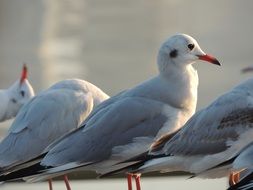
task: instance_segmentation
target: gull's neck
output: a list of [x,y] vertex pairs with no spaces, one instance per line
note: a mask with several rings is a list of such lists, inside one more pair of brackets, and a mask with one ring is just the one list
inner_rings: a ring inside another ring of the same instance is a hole
[[[195,78],[197,74],[195,69],[193,68],[192,64],[180,64],[173,62],[173,60],[168,58],[166,55],[159,55],[157,59],[158,67],[160,75],[164,78],[170,79],[175,78],[179,79],[181,78],[190,77],[189,80],[194,80],[191,78]],[[187,82],[186,80],[185,82]]]
[[160,59],[158,56],[158,66],[160,74],[160,78],[167,82],[170,87],[171,92],[170,96],[174,98],[174,102],[176,102],[178,107],[179,106],[189,111],[190,114],[193,114],[195,112],[197,101],[198,76],[197,72],[191,64],[184,64],[176,65],[176,63],[172,62],[168,58],[164,56],[160,56]]
[[12,118],[16,115],[19,109],[20,106],[17,101],[16,103],[12,102],[15,101],[14,98],[13,99],[17,87],[15,86],[18,84],[14,83],[12,86],[7,89],[1,91],[1,99],[5,102],[1,102],[5,105],[1,106],[3,107],[3,110],[0,110],[0,121],[4,121]]
[[14,96],[12,95],[16,93],[19,86],[19,81],[16,81],[15,83],[11,85],[7,90],[6,88],[6,93],[7,93],[9,97]]

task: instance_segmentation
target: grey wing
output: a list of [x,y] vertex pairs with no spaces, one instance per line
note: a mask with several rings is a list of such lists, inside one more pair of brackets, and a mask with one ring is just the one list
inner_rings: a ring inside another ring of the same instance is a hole
[[[106,108],[99,111],[94,116],[89,118],[86,122],[87,127],[83,128],[83,130],[78,130],[65,138],[52,148],[43,160],[41,164],[55,166],[59,166],[73,162],[82,163],[89,163],[91,162],[95,163],[104,161],[114,157],[122,161],[122,159],[127,159],[126,155],[126,151],[136,146],[131,146],[132,143],[137,143],[140,145],[137,149],[144,152],[149,145],[145,146],[145,143],[152,141],[158,132],[164,125],[170,116],[163,112],[164,103],[163,103],[143,98],[133,98],[127,97],[115,102]],[[179,112],[176,108],[173,112]],[[129,158],[134,155],[128,154]]]
[[[248,131],[253,128],[253,104],[252,97],[246,94],[244,94],[233,92],[224,95],[218,99],[208,107],[196,113],[175,136],[166,143],[165,144],[162,151],[167,154],[178,155],[194,155],[213,154],[218,153],[224,151],[231,146],[240,138],[240,134]],[[151,151],[151,153],[156,153]]]
[[52,142],[67,132],[76,128],[86,114],[87,106],[86,101],[91,98],[86,94],[76,93],[72,91],[60,90],[55,90],[42,94],[35,98],[21,110],[9,131],[8,135],[3,140],[0,145],[0,167],[10,167],[33,158],[39,154]]

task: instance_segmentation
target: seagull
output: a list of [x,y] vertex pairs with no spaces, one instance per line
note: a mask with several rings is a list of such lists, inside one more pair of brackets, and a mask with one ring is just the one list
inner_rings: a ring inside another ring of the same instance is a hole
[[0,89],[0,97],[1,101],[0,114],[0,122],[10,119],[16,116],[21,107],[27,102],[34,96],[34,92],[32,87],[28,80],[27,79],[27,67],[24,63],[21,78],[18,80],[12,85],[7,89]]
[[[50,145],[47,153],[40,163],[31,168],[19,173],[16,177],[22,177],[34,175],[25,179],[29,181],[35,181],[47,179],[73,171],[78,170],[93,170],[98,173],[102,174],[115,169],[116,165],[147,150],[154,140],[165,133],[172,133],[180,128],[195,112],[197,99],[198,75],[192,64],[199,60],[204,60],[213,64],[220,65],[217,59],[203,52],[195,39],[188,35],[184,34],[178,34],[171,37],[162,44],[157,57],[157,61],[159,73],[154,77],[101,103],[88,117],[79,128],[66,135],[58,141]],[[128,189],[132,190],[132,177],[134,177],[138,186],[140,175],[127,174],[128,185]]]
[[[244,190],[248,190],[253,188],[253,167],[252,169],[253,164],[252,160],[253,150],[253,143],[247,146],[249,147],[244,148],[238,155],[226,162],[225,163],[227,164],[221,164],[224,165],[229,165],[235,171],[231,172],[236,174],[236,180],[232,183],[231,183],[229,188],[227,189],[230,190],[240,190],[238,189]],[[249,66],[242,69],[242,73],[249,73],[253,71],[253,67],[251,66]]]
[[[48,89],[43,91],[33,98],[25,105],[21,108],[7,134],[0,144],[0,172],[3,174],[9,173],[28,165],[26,162],[40,155],[48,145],[68,132],[78,127],[83,120],[87,117],[94,107],[110,97],[94,85],[86,81],[78,79],[69,79],[58,82]],[[51,189],[52,184],[49,184]]]
[[[230,163],[242,150],[252,143],[253,127],[253,78],[244,82],[218,98],[207,107],[195,113],[184,126],[173,136],[165,135],[152,144],[147,154],[138,156],[134,159],[137,163],[127,168],[124,168],[125,171],[136,173],[137,172],[144,173],[154,171],[166,172],[179,171],[183,171],[193,173],[197,176],[204,178],[218,178],[230,175],[233,171],[232,166]],[[229,180],[233,181],[233,174]]]

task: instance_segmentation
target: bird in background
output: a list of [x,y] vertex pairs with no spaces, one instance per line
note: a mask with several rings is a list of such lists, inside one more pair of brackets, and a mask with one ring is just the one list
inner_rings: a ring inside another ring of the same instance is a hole
[[[123,166],[120,164],[132,157],[144,153],[155,140],[165,133],[172,134],[184,125],[187,120],[194,114],[196,108],[197,98],[198,76],[197,72],[192,65],[195,61],[203,60],[213,64],[220,65],[217,59],[203,52],[195,39],[188,35],[184,34],[178,34],[171,37],[162,44],[157,57],[157,62],[159,71],[158,75],[148,80],[105,101],[98,106],[83,123],[82,126],[68,134],[56,142],[50,145],[45,156],[41,162],[23,170],[18,171],[5,176],[0,180],[8,180],[33,175],[24,179],[31,181],[35,181],[47,179],[70,172],[80,170],[93,170],[101,174],[109,172]],[[140,189],[140,174],[127,173],[128,189],[132,190],[132,177],[135,178],[137,189]]]
[[[51,143],[65,134],[77,128],[81,123],[89,114],[92,110],[95,107],[103,101],[110,97],[94,85],[86,81],[77,79],[70,79],[61,81],[55,84],[48,89],[43,91],[33,98],[25,105],[21,108],[7,134],[0,144],[0,173],[3,174],[9,173],[27,166],[29,165],[28,161],[35,158],[39,155],[43,153],[44,149]],[[68,189],[70,189],[67,176],[64,176],[64,180]],[[50,189],[52,189],[52,183],[50,179],[49,184]]]
[[250,66],[246,67],[242,69],[241,68],[241,72],[244,73],[242,74],[249,73],[253,72],[253,66]]
[[0,122],[10,119],[16,116],[21,107],[31,99],[34,95],[34,91],[32,87],[27,78],[28,72],[27,66],[24,63],[23,67],[20,79],[19,79],[7,89],[1,89],[0,92],[0,98],[1,102],[0,109]]
[[[219,97],[207,107],[194,114],[184,126],[174,136],[170,135],[166,135],[154,142],[147,153],[136,157],[129,161],[136,163],[129,167],[122,168],[122,171],[134,173],[145,173],[153,171],[167,172],[182,171],[193,173],[196,176],[204,178],[218,178],[228,176],[230,184],[235,184],[238,178],[237,173],[247,166],[242,164],[241,167],[233,167],[233,161],[244,149],[252,143],[253,127],[253,77],[236,87],[229,92]],[[251,161],[251,168],[253,151],[251,146],[250,153],[247,149],[240,157],[248,156],[247,159]],[[116,173],[121,172],[119,169]]]

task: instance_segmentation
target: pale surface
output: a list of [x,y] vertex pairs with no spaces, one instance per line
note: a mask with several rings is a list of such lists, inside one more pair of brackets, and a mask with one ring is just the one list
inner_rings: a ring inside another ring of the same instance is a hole
[[[224,179],[212,180],[202,180],[194,179],[186,180],[186,178],[172,178],[163,177],[159,178],[142,178],[142,189],[145,190],[185,190],[189,189],[200,190],[225,190],[226,186],[226,183]],[[112,180],[91,180],[75,181],[71,181],[71,185],[73,190],[89,189],[90,190],[100,190],[119,189],[123,190],[127,189],[127,182],[123,179],[116,179]],[[32,189],[48,189],[48,183],[24,184],[17,183],[14,183],[1,186],[0,187],[3,190],[11,190],[16,189],[23,190]],[[54,190],[61,190],[65,189],[64,182],[54,182],[53,185]]]

